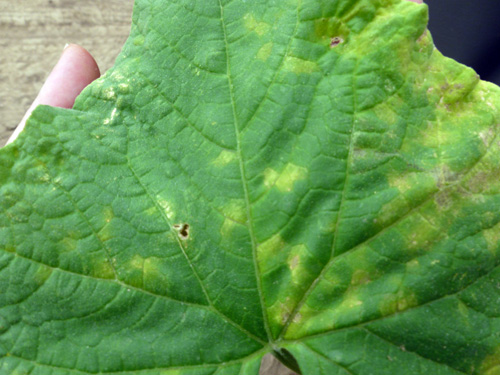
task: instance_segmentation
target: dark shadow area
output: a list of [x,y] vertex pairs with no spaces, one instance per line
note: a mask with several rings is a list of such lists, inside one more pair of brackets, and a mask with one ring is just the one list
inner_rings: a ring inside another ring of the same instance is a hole
[[500,84],[500,2],[489,0],[424,0],[429,7],[430,20],[429,27],[436,46],[443,54],[475,69],[482,79]]

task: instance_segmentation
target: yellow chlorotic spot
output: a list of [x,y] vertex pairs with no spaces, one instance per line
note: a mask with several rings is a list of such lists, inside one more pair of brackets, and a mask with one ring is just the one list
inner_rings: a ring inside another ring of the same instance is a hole
[[276,182],[279,176],[279,174],[274,170],[270,168],[266,168],[264,171],[264,184],[266,187],[267,188],[271,188]]
[[99,232],[98,235],[98,237],[101,242],[105,242],[110,240],[112,237],[111,228],[110,230],[111,226],[106,224]]
[[419,266],[420,268],[420,264],[419,260],[415,259],[414,259],[410,261],[406,264],[406,270],[409,272],[418,268]]
[[431,244],[434,243],[435,239],[443,233],[443,228],[433,226],[430,222],[420,215],[413,215],[405,220],[404,228],[401,228],[401,232],[406,239],[406,245],[408,250],[416,251],[420,253],[429,250]]
[[280,235],[276,234],[270,238],[266,241],[258,245],[257,250],[257,254],[259,262],[264,263],[284,249],[286,245],[286,243]]
[[319,71],[319,65],[315,62],[306,60],[291,56],[286,56],[284,63],[284,69],[293,73],[298,74],[311,73]]
[[485,230],[482,232],[483,236],[486,241],[488,250],[494,255],[498,254],[497,253],[500,241],[500,223],[499,223],[490,229]]
[[159,374],[160,375],[182,375],[182,374],[180,370],[161,370]]
[[125,94],[129,92],[129,84],[124,83],[120,83],[118,87],[119,87],[120,93]]
[[159,271],[158,266],[159,262],[158,258],[152,257],[148,257],[150,258],[145,259],[143,265],[143,269],[144,277],[147,281],[152,282],[156,281],[158,279],[159,275]]
[[268,42],[261,47],[257,53],[256,57],[260,60],[265,61],[269,58],[272,52],[273,47],[273,43],[272,42]]
[[309,274],[307,271],[307,256],[309,255],[308,250],[306,246],[302,244],[291,247],[289,251],[287,263],[291,273],[291,277],[293,285],[303,285],[304,279],[308,278]]
[[482,363],[478,372],[479,373],[486,375],[500,375],[500,346],[495,349],[493,353],[487,356]]
[[407,201],[403,195],[399,195],[387,203],[382,206],[377,217],[377,225],[384,226],[392,222],[396,219],[404,214],[410,209],[408,205]]
[[339,307],[338,306],[339,312],[344,312],[344,310],[350,310],[356,308],[360,307],[359,306],[363,305],[363,303],[359,298],[359,297],[354,294],[352,294],[346,296]]
[[394,176],[389,176],[388,180],[389,184],[389,186],[396,188],[399,192],[404,194],[412,188],[413,184],[412,185],[413,176],[409,175],[396,175]]
[[236,225],[236,222],[230,219],[226,218],[225,218],[220,231],[222,237],[225,238],[231,236],[233,230]]
[[145,37],[142,35],[138,35],[140,36],[135,37],[133,41],[134,45],[139,46],[143,44],[145,40]]
[[293,164],[288,163],[285,168],[276,181],[275,186],[281,191],[286,192],[290,192],[293,188],[294,183],[300,180],[304,180],[307,175],[307,169],[302,167],[297,166]]
[[[390,125],[395,124],[398,119],[398,115],[395,112],[392,106],[387,104],[382,104],[375,106],[373,109],[377,117],[385,123],[386,123]],[[389,87],[387,83],[386,83],[385,87],[387,91],[389,91],[388,87]]]
[[53,271],[53,269],[47,266],[42,265],[41,264],[35,273],[34,272],[33,278],[34,282],[39,285],[42,285],[51,275]]
[[144,267],[144,263],[145,259],[141,257],[142,256],[136,254],[133,257],[130,261],[128,266],[134,269],[141,269],[141,271]]
[[334,329],[338,318],[338,310],[327,309],[320,312],[311,308],[306,303],[298,313],[302,319],[298,322],[292,321],[287,330],[285,335],[285,339],[296,339],[302,337],[303,335],[307,335],[329,329]]
[[260,21],[260,22],[256,20],[254,16],[249,13],[244,16],[244,22],[245,26],[248,30],[253,31],[259,35],[260,36],[264,35],[264,34],[268,33],[272,26],[267,23]]
[[60,249],[64,252],[70,252],[75,250],[77,246],[78,242],[73,236],[68,236],[70,237],[65,237],[62,241],[62,249]]
[[296,269],[300,261],[300,259],[298,255],[296,255],[288,262],[290,270],[292,271]]
[[289,318],[292,311],[289,305],[288,301],[285,302],[287,303],[281,303],[280,306],[280,310],[279,323],[283,325],[284,324],[288,321]]
[[242,199],[230,199],[226,205],[222,207],[222,211],[225,216],[237,222],[241,223],[245,223],[247,220],[247,211],[245,201]]
[[355,287],[369,283],[372,280],[368,271],[363,269],[358,269],[353,272],[353,274],[351,278],[351,285]]
[[105,258],[97,258],[91,261],[91,274],[95,277],[101,278],[104,279],[113,279],[115,278],[115,274],[112,266],[109,261]]
[[224,150],[219,154],[219,155],[212,163],[217,166],[224,166],[235,160],[236,160],[236,153],[232,151]]
[[109,100],[116,99],[116,94],[113,87],[109,87],[109,88],[104,89],[104,96]]
[[112,207],[108,206],[105,206],[103,210],[103,215],[105,222],[105,223],[109,223],[114,217],[114,213]]
[[416,296],[414,293],[407,291],[399,291],[398,293],[385,296],[382,300],[379,305],[379,310],[383,316],[391,315],[395,313],[403,311],[415,306],[419,304]]
[[302,319],[302,315],[300,313],[296,313],[293,319],[293,323],[300,323]]
[[174,213],[172,209],[171,205],[168,201],[164,199],[160,196],[159,195],[156,197],[159,205],[164,211],[166,215],[169,220],[172,220],[174,216]]

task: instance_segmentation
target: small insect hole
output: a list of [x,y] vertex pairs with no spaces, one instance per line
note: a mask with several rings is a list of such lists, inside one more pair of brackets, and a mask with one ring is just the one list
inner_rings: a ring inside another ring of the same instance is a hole
[[331,38],[330,47],[333,48],[342,43],[343,41],[344,40],[340,37],[336,36]]
[[185,223],[186,224],[174,224],[173,227],[178,233],[178,236],[183,240],[185,240],[189,238],[189,232],[190,228],[189,224]]

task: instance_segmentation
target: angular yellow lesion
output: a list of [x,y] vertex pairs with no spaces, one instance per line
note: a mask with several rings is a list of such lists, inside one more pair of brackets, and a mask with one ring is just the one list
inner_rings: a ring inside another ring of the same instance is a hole
[[378,306],[380,312],[382,316],[386,316],[394,314],[398,312],[404,311],[410,308],[418,305],[418,299],[415,293],[407,290],[405,291],[401,290],[396,293],[387,295],[382,299]]
[[500,243],[500,222],[493,227],[489,229],[487,229],[482,232],[483,236],[486,241],[488,250],[489,251],[495,256],[497,255]]
[[253,14],[249,13],[248,13],[243,17],[244,23],[244,24],[247,29],[256,33],[260,36],[262,36],[266,34],[270,31],[271,27],[271,25],[265,22],[256,20],[256,19]]
[[274,170],[270,168],[266,168],[264,171],[263,176],[263,182],[265,187],[269,189],[270,188],[274,185],[279,177],[279,173]]
[[[374,107],[373,110],[378,118],[385,123],[390,125],[395,124],[398,119],[398,116],[390,103],[384,103]],[[386,91],[391,91],[389,90],[393,89],[392,83],[389,82],[385,84]]]
[[491,354],[485,357],[479,368],[478,373],[485,375],[500,375],[500,346],[493,350]]
[[237,156],[235,152],[226,150],[222,150],[220,154],[218,156],[212,163],[213,165],[218,166],[224,166],[237,159]]
[[[155,257],[149,257],[144,260],[143,267],[143,271],[145,282],[149,284],[149,283],[156,282],[160,278],[159,267],[159,259]],[[162,278],[162,282],[164,282],[164,278]]]
[[91,275],[98,278],[107,279],[115,279],[115,273],[113,267],[108,259],[100,257],[91,261],[90,267],[91,271]]
[[64,238],[63,239],[61,242],[62,246],[61,251],[64,252],[69,252],[73,251],[77,248],[78,242],[77,238],[74,236],[70,234]]
[[276,187],[281,191],[291,191],[295,182],[301,180],[305,179],[307,175],[307,169],[302,167],[297,166],[289,163],[285,168],[276,182]]
[[236,222],[228,218],[225,218],[221,227],[220,232],[221,236],[224,238],[230,237],[236,225]]
[[309,74],[320,70],[318,63],[313,61],[306,60],[292,56],[286,56],[284,63],[284,70],[292,72],[296,74]]
[[105,206],[103,209],[103,215],[105,223],[109,223],[115,216],[112,207],[108,206]]
[[128,266],[133,269],[140,269],[142,270],[144,266],[144,263],[145,259],[139,255],[137,254],[135,254],[130,261],[129,260]]
[[158,205],[162,208],[168,219],[171,220],[173,219],[175,214],[173,209],[171,203],[159,195],[156,196],[156,197]]
[[262,61],[267,61],[270,56],[272,52],[273,46],[273,42],[268,42],[261,47],[257,53],[256,58]]
[[285,249],[287,245],[283,238],[278,234],[276,234],[264,242],[258,245],[257,250],[257,255],[259,262],[265,267],[266,263],[272,258]]
[[306,246],[302,244],[291,247],[288,252],[287,264],[290,271],[292,284],[296,285],[300,285],[309,277],[308,270],[308,265],[307,263],[309,254],[308,250]]
[[369,272],[367,270],[363,269],[356,269],[353,273],[351,277],[351,285],[352,287],[356,287],[361,286],[367,284],[371,281],[371,276]]
[[49,267],[44,265],[40,265],[36,271],[33,276],[33,281],[37,284],[42,286],[51,275],[53,271],[53,269]]
[[247,210],[245,201],[242,199],[229,199],[227,204],[221,208],[222,212],[226,217],[231,219],[234,221],[241,223],[246,223],[247,219]]

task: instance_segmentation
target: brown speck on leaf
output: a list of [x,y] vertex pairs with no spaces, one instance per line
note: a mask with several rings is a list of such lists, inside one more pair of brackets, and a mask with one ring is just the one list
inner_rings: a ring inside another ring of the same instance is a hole
[[331,38],[330,47],[333,48],[342,43],[343,41],[344,40],[340,37],[336,36]]
[[189,224],[185,223],[183,224],[174,224],[173,227],[178,233],[178,236],[183,240],[185,240],[189,238],[189,232],[190,228]]

